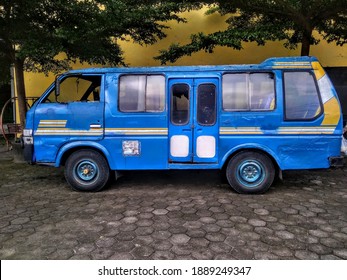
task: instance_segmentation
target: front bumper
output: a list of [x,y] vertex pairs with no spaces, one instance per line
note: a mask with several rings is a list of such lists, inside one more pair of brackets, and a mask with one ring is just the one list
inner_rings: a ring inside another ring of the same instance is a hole
[[33,164],[33,151],[34,147],[32,137],[28,137],[24,136],[24,138],[22,135],[21,140],[23,150],[24,160],[31,164]]
[[344,157],[342,156],[338,156],[334,157],[329,157],[329,162],[331,167],[343,167],[344,165]]

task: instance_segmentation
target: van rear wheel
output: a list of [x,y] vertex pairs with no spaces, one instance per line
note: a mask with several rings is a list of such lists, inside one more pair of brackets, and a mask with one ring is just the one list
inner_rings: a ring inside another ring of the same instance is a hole
[[93,191],[93,192],[101,190],[107,183],[110,176],[110,172],[108,164],[105,158],[99,153],[93,150],[81,150],[73,153],[69,156],[66,162],[65,169],[65,177],[71,188],[77,191]]
[[275,174],[275,168],[270,158],[262,153],[250,151],[244,151],[237,154],[231,158],[227,166],[226,171],[226,176],[228,181],[230,185],[236,192],[244,194],[257,194],[266,192],[270,187],[274,180]]

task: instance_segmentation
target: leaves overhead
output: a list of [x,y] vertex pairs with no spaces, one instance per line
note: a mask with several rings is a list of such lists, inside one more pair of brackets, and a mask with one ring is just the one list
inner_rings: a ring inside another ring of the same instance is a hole
[[[176,12],[191,8],[191,4],[168,1],[101,0],[0,0],[0,53],[5,56],[13,62],[17,59],[24,61],[25,70],[46,72],[53,71],[59,71],[78,59],[82,62],[115,65],[124,65],[121,48],[117,42],[121,40],[132,40],[140,44],[152,44],[166,36],[164,31],[167,27],[164,23],[169,20],[184,21],[184,19],[177,16]],[[58,60],[57,55],[63,51],[67,58]]]
[[330,43],[333,42],[341,46],[347,43],[347,0],[264,0],[242,1],[236,0],[226,1],[197,1],[209,5],[210,9],[206,14],[217,13],[228,16],[226,21],[228,25],[227,29],[209,34],[200,33],[191,35],[191,42],[185,45],[176,44],[172,44],[168,50],[162,50],[160,54],[157,58],[164,64],[167,62],[174,62],[180,57],[202,50],[211,53],[216,46],[225,46],[240,50],[243,42],[255,42],[259,45],[263,45],[268,41],[272,41],[283,40],[285,47],[292,49],[297,48],[298,44],[302,43],[302,55],[308,55],[310,45],[314,45],[319,43],[319,39],[315,37],[313,31],[317,31],[323,39]]
[[[9,84],[10,80],[10,62],[8,58],[0,54],[0,66],[1,64],[0,71],[0,89],[1,87],[1,86]],[[0,96],[2,93],[3,92],[0,92]]]

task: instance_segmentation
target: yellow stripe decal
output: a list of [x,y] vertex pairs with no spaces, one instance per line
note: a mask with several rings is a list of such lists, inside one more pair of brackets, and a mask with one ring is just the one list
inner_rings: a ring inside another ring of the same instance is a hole
[[325,103],[324,104],[324,118],[322,124],[323,125],[337,125],[341,117],[340,112],[340,107],[336,97],[333,97]]
[[67,120],[40,120],[39,125],[39,127],[62,127],[64,128],[66,126]]
[[320,63],[316,61],[317,62],[312,62],[312,67],[314,70],[314,71],[317,81],[321,79],[325,74],[325,72],[323,68]]

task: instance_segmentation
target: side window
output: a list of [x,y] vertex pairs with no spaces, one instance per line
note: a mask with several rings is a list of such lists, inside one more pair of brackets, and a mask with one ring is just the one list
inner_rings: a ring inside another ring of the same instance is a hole
[[309,72],[300,71],[302,72],[284,72],[284,91],[285,101],[285,120],[307,120],[312,119],[319,115],[322,111],[319,95],[315,81],[313,75]]
[[188,123],[189,117],[189,101],[190,95],[189,97],[190,90],[189,85],[185,84],[181,83],[183,84],[174,84],[171,89],[171,122],[176,125],[184,125]]
[[259,111],[266,110],[270,110],[274,109],[275,99],[275,94],[274,75],[271,73],[257,73],[249,75],[249,84],[250,104],[251,110]]
[[204,125],[214,125],[216,121],[216,86],[213,84],[201,84],[203,85],[199,85],[198,89],[197,112],[197,119],[199,124]]
[[223,88],[222,92],[223,102],[223,109],[226,111],[266,111],[274,109],[275,99],[275,92],[274,75],[271,73],[243,73],[241,74],[238,73],[234,74],[225,74],[223,77]]
[[63,103],[76,102],[90,102],[99,101],[100,99],[101,76],[91,76],[87,75],[85,76],[68,76],[60,82],[60,92],[59,96],[55,97],[55,89],[53,89],[43,102],[59,102]]
[[248,91],[247,78],[248,74],[227,74],[223,76],[222,91],[223,105],[223,109],[227,111],[231,111],[248,110]]
[[164,111],[165,105],[165,77],[160,75],[125,75],[120,77],[119,86],[119,110],[122,112],[160,112]]

